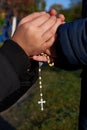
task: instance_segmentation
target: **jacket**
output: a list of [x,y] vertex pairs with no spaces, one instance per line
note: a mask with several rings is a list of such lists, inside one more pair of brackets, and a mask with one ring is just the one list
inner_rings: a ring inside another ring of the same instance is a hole
[[87,65],[87,20],[86,16],[87,12],[86,10],[87,0],[84,0],[83,3],[84,3],[83,6],[83,11],[82,11],[84,15],[83,14],[83,18],[76,20],[75,21],[66,23],[60,26],[57,31],[57,38],[55,42],[55,47],[57,58],[56,56],[55,62],[55,66],[59,66],[61,68],[68,70],[73,70],[81,68],[82,69],[86,67]]
[[29,58],[22,49],[14,41],[10,40],[6,40],[2,47],[0,49],[0,112],[4,111],[5,110],[14,104],[21,96],[25,94],[30,87],[34,84],[37,79],[38,75],[38,63],[34,61],[31,61]]

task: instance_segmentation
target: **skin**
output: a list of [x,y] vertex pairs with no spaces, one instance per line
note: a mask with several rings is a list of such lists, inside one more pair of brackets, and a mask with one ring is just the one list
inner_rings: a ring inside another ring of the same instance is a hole
[[[51,47],[55,39],[55,35],[57,27],[61,24],[61,19],[63,18],[56,18],[55,13],[56,12],[51,11],[51,13],[49,14],[45,12],[35,13],[32,14],[22,19],[19,24],[13,36],[12,35],[12,40],[16,42],[25,52],[29,57],[36,56],[37,56],[41,53],[44,52],[44,54],[47,50],[47,49]],[[36,58],[35,60],[37,60]]]
[[[54,45],[53,44],[54,42],[49,45],[49,48],[46,49],[45,51],[45,54],[47,54],[49,56],[49,59],[50,61],[54,61],[55,58],[56,57],[55,51],[54,51]],[[48,58],[46,56],[41,56],[41,55],[35,55],[32,58],[37,61],[43,61],[43,62],[47,62],[48,61]],[[65,23],[65,18],[63,14],[59,14],[57,20],[62,22],[61,23],[59,22],[58,25],[56,29],[58,28],[58,26],[60,26],[60,25]],[[52,16],[56,16],[57,13],[56,12],[53,8],[49,13],[50,13],[50,15],[52,15]],[[60,24],[59,24],[60,23]]]
[[[57,13],[55,9],[51,9],[49,12],[50,15],[55,16],[57,15]],[[58,17],[59,19],[60,17],[62,24],[64,22],[65,24],[65,18],[63,14],[59,14]]]

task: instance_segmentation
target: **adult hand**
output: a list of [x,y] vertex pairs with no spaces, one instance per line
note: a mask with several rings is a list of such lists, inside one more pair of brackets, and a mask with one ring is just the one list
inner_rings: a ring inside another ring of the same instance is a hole
[[[60,18],[62,23],[65,23],[65,16],[62,14],[58,14],[58,18]],[[57,15],[57,13],[55,9],[51,9],[49,12],[50,15],[55,16]]]
[[51,45],[54,41],[54,34],[55,34],[58,23],[58,21],[55,16],[51,16],[47,13],[44,12],[40,13],[34,13],[28,16],[21,20],[17,29],[12,38],[12,40],[19,44],[19,45],[25,52],[28,56],[37,55],[41,53],[41,52],[45,52],[48,47],[51,46]]
[[[54,48],[54,44],[52,43],[51,45],[53,46],[50,46],[47,50],[46,48],[45,55],[46,53],[49,57],[51,62],[52,61],[54,60],[56,56]],[[33,59],[39,61],[47,62],[48,60],[48,59],[44,54],[43,56],[39,55],[35,55],[34,57],[33,55]],[[59,14],[57,19],[58,23],[58,24],[57,29],[58,27],[59,25],[60,27],[60,25],[65,23],[65,18],[63,14]],[[57,12],[55,11],[57,10],[51,9],[49,13],[50,13],[50,15],[56,16]],[[61,24],[60,22],[61,20]]]

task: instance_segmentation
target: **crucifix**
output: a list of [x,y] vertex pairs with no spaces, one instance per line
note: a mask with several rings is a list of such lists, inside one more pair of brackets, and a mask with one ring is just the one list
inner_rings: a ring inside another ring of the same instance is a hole
[[39,102],[38,100],[38,104],[41,104],[41,111],[43,111],[44,110],[43,105],[43,104],[47,102],[42,99],[44,98],[41,98]]
[[[39,74],[39,84],[40,94],[40,98],[41,98],[39,102],[38,100],[38,104],[41,104],[41,111],[43,111],[44,110],[43,105],[43,104],[47,102],[43,100],[43,94],[42,89],[43,87],[42,82],[42,78],[41,67],[43,63],[41,62],[39,62],[39,70],[38,68]],[[49,56],[43,53],[39,54],[42,56],[45,56],[48,60],[49,67],[50,66],[54,66],[54,62],[50,62],[50,60]]]

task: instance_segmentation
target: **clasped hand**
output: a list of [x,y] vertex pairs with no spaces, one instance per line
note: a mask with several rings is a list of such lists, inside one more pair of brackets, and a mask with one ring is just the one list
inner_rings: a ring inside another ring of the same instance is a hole
[[59,15],[58,19],[55,15],[56,15],[56,14],[55,10],[51,10],[50,13],[43,12],[39,12],[31,14],[28,16],[22,19],[19,24],[12,38],[12,40],[16,42],[25,52],[28,56],[33,58],[34,60],[41,61],[47,61],[47,59],[45,57],[39,56],[42,52],[45,53],[46,53],[51,56],[50,49],[52,46],[55,40],[55,36],[57,28],[62,24],[64,23],[64,17],[63,15]]

